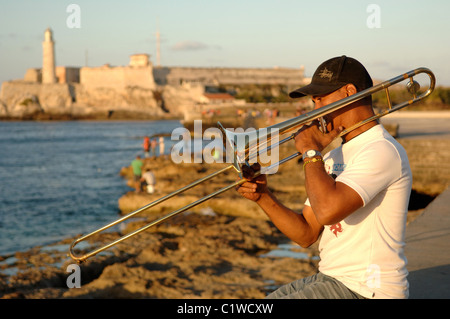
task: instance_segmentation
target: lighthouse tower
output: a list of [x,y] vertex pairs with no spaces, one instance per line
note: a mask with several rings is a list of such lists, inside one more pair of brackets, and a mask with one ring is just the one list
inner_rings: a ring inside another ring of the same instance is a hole
[[42,83],[56,83],[55,64],[54,43],[52,35],[52,30],[49,28],[47,28],[44,35],[44,41],[42,42],[43,46],[43,54],[42,77]]

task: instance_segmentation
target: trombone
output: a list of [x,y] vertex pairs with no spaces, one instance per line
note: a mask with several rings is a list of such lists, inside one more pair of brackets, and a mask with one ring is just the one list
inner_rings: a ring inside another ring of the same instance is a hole
[[[434,75],[429,69],[421,67],[407,72],[343,99],[320,108],[257,131],[253,131],[249,133],[237,133],[224,129],[222,125],[218,123],[223,135],[225,145],[228,152],[227,159],[231,156],[232,164],[217,171],[154,201],[126,215],[119,219],[73,241],[69,250],[69,256],[80,264],[89,258],[119,243],[169,219],[220,194],[244,183],[246,179],[242,177],[241,165],[248,165],[252,151],[257,147],[261,148],[261,144],[257,140],[263,138],[265,143],[269,141],[277,134],[284,134],[289,133],[314,120],[319,119],[328,114],[378,92],[384,90],[387,98],[387,109],[341,132],[340,137],[359,127],[428,97],[434,89],[436,80]],[[77,244],[126,220],[200,184],[233,168],[239,173],[239,180],[166,215],[152,221],[148,224],[105,245],[80,256],[75,254],[74,249]],[[406,87],[412,98],[392,106],[389,90],[390,86],[409,79]],[[263,168],[255,174],[255,177],[268,171],[275,167],[301,155],[298,151],[276,163]],[[420,84],[414,80],[414,76],[425,73],[429,78],[429,85],[427,90],[420,94]],[[268,146],[263,152],[266,152],[296,137],[294,132],[289,136]],[[238,143],[243,137],[246,143]]]

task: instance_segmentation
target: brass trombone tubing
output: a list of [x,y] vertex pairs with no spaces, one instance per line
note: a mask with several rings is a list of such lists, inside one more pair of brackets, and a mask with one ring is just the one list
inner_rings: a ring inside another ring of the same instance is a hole
[[[211,174],[197,180],[175,191],[152,202],[126,215],[121,218],[102,227],[92,232],[77,239],[71,244],[69,252],[70,257],[80,263],[85,261],[86,259],[99,253],[102,251],[107,249],[124,240],[141,232],[150,227],[144,227],[124,236],[123,236],[109,244],[102,247],[80,257],[75,255],[73,251],[74,247],[79,243],[95,235],[120,223],[138,214],[143,211],[148,209],[194,187],[234,167],[233,165],[229,165]],[[153,222],[152,225],[153,226],[176,214],[171,215],[166,218],[161,218]],[[189,208],[186,208],[184,211]],[[181,211],[177,213],[181,213]]]
[[[297,128],[301,124],[308,123],[314,120],[322,117],[332,112],[349,105],[354,102],[384,89],[385,91],[388,103],[388,109],[373,116],[350,127],[341,132],[338,137],[340,137],[361,126],[384,116],[394,112],[425,98],[431,94],[435,86],[435,75],[427,68],[422,67],[410,71],[362,91],[343,99],[307,113],[299,116],[271,126],[266,128],[268,131],[281,127],[284,129],[283,134]],[[412,99],[398,104],[393,107],[391,101],[388,87],[408,79],[412,79],[416,74],[424,73],[428,75],[430,79],[430,84],[427,91],[418,96],[416,96]],[[263,152],[266,152],[294,138],[295,136],[295,132],[288,137],[278,142],[268,146]],[[245,153],[251,154],[251,148],[247,147]],[[249,156],[247,156],[245,160],[249,161]],[[269,137],[265,142],[269,142]],[[280,124],[287,124],[281,126]]]
[[[377,114],[346,129],[340,133],[339,137],[340,137],[361,126],[367,123],[399,110],[403,108],[421,100],[429,96],[433,92],[436,82],[434,74],[430,70],[426,68],[420,68],[413,70],[386,81],[366,90],[360,93],[367,91],[370,95],[374,93],[382,88],[385,89],[387,99],[388,103],[388,109]],[[430,80],[430,84],[428,88],[425,92],[418,96],[416,96],[416,92],[413,93],[414,97],[413,99],[399,103],[394,106],[392,106],[388,89],[389,86],[393,85],[409,78],[412,82],[413,75],[414,76],[421,73],[425,73],[429,76]]]
[[[402,108],[418,101],[430,95],[434,89],[435,85],[435,78],[433,73],[427,68],[419,68],[403,74],[341,100],[299,116],[268,127],[269,132],[275,128],[277,132],[282,129],[281,135],[287,133],[298,127],[314,120],[363,98],[371,95],[380,90],[384,89],[387,95],[389,109],[373,116],[341,132],[340,136],[344,135],[364,124],[396,111]],[[114,241],[82,256],[76,256],[73,250],[77,244],[96,234],[116,225],[131,217],[189,189],[226,171],[234,167],[240,174],[240,170],[235,163],[198,180],[140,208],[113,222],[95,231],[74,240],[70,247],[69,252],[70,257],[80,263],[84,262],[88,258],[93,256],[143,231],[208,200],[220,194],[245,182],[247,180],[243,178],[204,197],[198,200],[149,223],[149,224],[121,237]],[[414,99],[403,102],[392,107],[389,94],[388,87],[409,78],[412,82],[412,77],[420,73],[426,73],[430,79],[430,85],[427,91],[418,96],[414,93]],[[271,168],[286,162],[301,155],[301,152],[297,152],[267,167],[263,167],[254,177],[271,170]],[[295,132],[288,137],[267,147],[264,151],[267,151],[292,139],[295,137]],[[234,142],[233,146],[236,162],[238,150]],[[269,139],[265,141],[271,140],[271,133],[266,136]],[[246,145],[246,150],[250,149]]]
[[[228,166],[194,182],[149,204],[140,208],[113,222],[91,233],[77,239],[71,244],[69,252],[70,257],[79,263],[83,263],[89,258],[119,243],[144,231],[151,227],[158,225],[166,220],[175,216],[212,198],[220,194],[246,182],[246,179],[241,179],[212,193],[209,194],[192,203],[159,218],[140,228],[117,239],[108,244],[81,256],[76,256],[73,251],[74,247],[80,242],[122,222],[127,219],[166,200],[199,184],[234,167],[232,164]],[[273,168],[274,166],[282,164],[300,155],[299,153],[287,157],[265,168],[267,171]],[[255,173],[254,178],[264,173],[264,170]]]

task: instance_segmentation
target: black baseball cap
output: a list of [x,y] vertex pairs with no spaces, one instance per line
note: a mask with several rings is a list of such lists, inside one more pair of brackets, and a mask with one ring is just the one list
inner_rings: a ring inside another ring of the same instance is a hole
[[358,91],[361,91],[370,87],[373,86],[373,82],[369,74],[364,66],[360,62],[353,58],[343,55],[343,56],[332,58],[324,62],[318,67],[313,76],[310,84],[289,93],[290,98],[298,98],[306,96],[318,96],[328,94],[348,84],[354,84]]

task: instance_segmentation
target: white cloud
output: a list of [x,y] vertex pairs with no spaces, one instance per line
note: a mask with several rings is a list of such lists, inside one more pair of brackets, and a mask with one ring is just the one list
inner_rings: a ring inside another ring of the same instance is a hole
[[196,41],[183,41],[177,43],[171,47],[172,50],[177,51],[193,51],[204,50],[212,48],[216,48],[217,49],[221,47],[215,46],[210,46],[204,43]]

